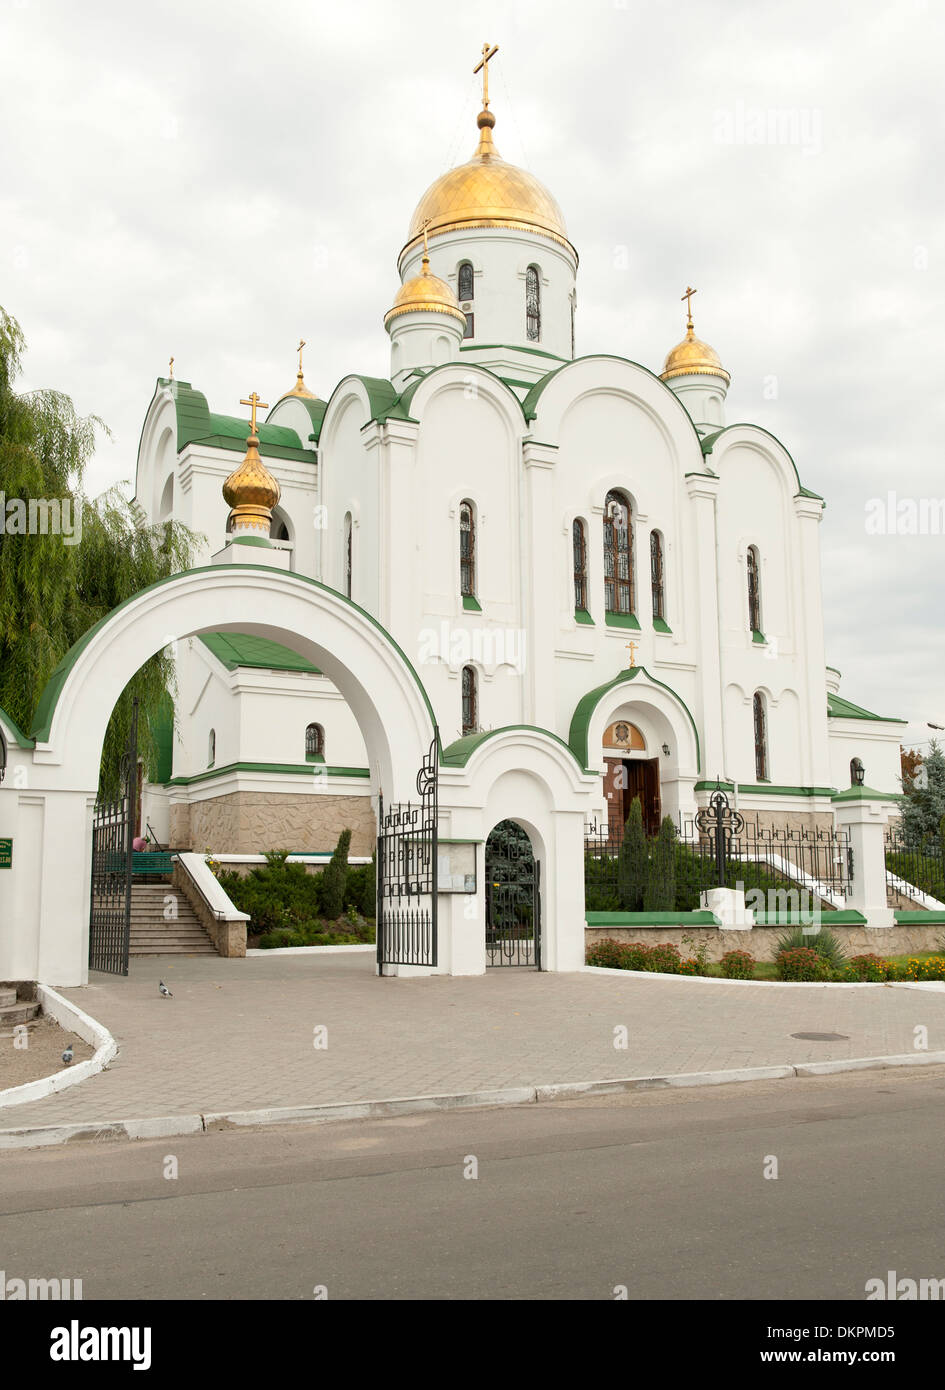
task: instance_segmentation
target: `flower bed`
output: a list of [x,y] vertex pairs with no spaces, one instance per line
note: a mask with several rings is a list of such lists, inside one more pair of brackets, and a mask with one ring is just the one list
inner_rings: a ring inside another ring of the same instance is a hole
[[586,964],[593,967],[685,975],[718,976],[722,978],[773,982],[846,983],[903,983],[945,980],[945,954],[888,959],[867,953],[845,959],[833,959],[809,947],[795,947],[788,942],[779,951],[773,964],[758,961],[746,950],[733,950],[726,953],[718,965],[708,964],[701,949],[685,959],[673,943],[650,944],[603,939],[587,947]]

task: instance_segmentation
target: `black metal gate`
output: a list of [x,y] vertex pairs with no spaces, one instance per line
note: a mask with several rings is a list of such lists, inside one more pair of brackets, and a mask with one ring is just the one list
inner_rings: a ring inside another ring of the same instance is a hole
[[137,788],[137,729],[138,703],[134,700],[128,744],[120,765],[120,792],[116,800],[95,803],[93,821],[89,939],[89,965],[91,969],[123,975],[128,975],[133,845]]
[[377,855],[377,906],[376,925],[377,961],[379,966],[400,964],[435,966],[437,961],[438,761],[438,732],[435,728],[433,740],[416,778],[419,802],[392,803],[385,808],[383,796],[379,797]]
[[517,966],[541,969],[541,930],[540,865],[535,859],[528,833],[514,821],[504,821],[495,826],[487,839],[485,855],[486,895],[486,939],[487,963],[492,966]]

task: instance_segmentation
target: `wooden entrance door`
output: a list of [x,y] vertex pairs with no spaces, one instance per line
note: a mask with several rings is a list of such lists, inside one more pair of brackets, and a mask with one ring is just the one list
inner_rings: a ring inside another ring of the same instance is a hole
[[620,838],[634,798],[639,797],[643,814],[644,831],[649,837],[658,833],[661,817],[661,808],[658,758],[648,759],[623,759],[607,757],[605,763],[604,786],[608,809],[609,832],[612,838]]

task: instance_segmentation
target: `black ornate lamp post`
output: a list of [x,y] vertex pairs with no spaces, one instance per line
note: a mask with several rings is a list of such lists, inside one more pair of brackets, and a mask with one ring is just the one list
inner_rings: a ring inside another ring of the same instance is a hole
[[696,823],[700,831],[714,841],[714,848],[718,886],[725,887],[725,868],[732,837],[741,834],[744,828],[744,817],[738,812],[731,809],[727,795],[719,788],[710,797],[709,806],[698,811],[696,817]]

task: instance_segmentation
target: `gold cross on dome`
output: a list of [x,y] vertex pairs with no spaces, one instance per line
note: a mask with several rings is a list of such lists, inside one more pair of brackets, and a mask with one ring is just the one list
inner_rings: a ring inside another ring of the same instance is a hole
[[483,71],[483,106],[485,110],[489,105],[488,88],[488,62],[498,53],[498,45],[490,46],[487,41],[482,47],[482,58],[474,69],[474,74]]
[[433,220],[429,218],[425,218],[421,226],[421,231],[423,236],[424,248],[424,256],[428,258],[428,240],[427,231]]
[[174,379],[174,375],[173,370],[175,358],[171,355],[169,362],[169,379],[172,380]]
[[262,402],[260,396],[255,391],[250,394],[249,399],[241,399],[241,404],[251,407],[252,412],[251,425],[251,431],[255,435],[257,431],[256,422],[256,418],[257,408],[264,409],[268,409],[268,403]]
[[306,340],[300,339],[297,350],[299,355],[299,374],[302,374],[302,351],[306,344]]
[[635,641],[631,641],[624,645],[630,650],[630,654],[629,669],[636,667],[635,654],[639,644]]
[[692,329],[693,325],[691,307],[691,297],[698,291],[691,287],[687,287],[687,289],[681,297],[681,300],[686,300],[687,304],[688,320],[687,327]]

